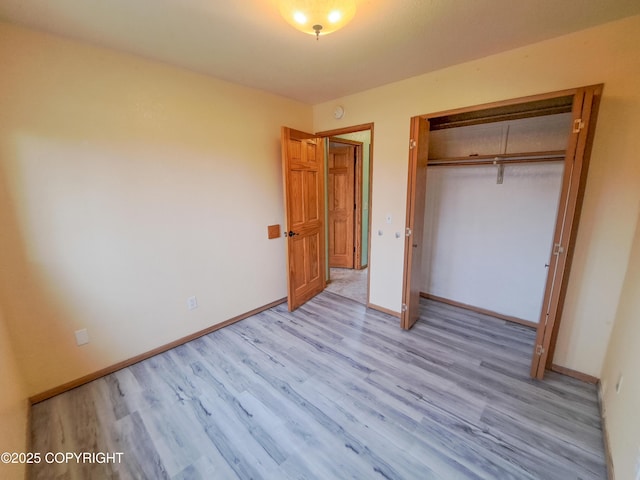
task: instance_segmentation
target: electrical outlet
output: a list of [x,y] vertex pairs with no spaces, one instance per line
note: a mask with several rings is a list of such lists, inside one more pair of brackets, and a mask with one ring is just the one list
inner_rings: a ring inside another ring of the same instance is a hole
[[392,222],[392,216],[391,214],[387,214],[386,217],[386,222],[387,224],[391,224]]
[[623,380],[623,376],[621,373],[616,384],[615,388],[616,394],[619,394],[622,386]]
[[76,342],[78,346],[81,346],[89,343],[89,338],[88,333],[86,329],[83,329],[75,331]]
[[192,296],[187,299],[187,306],[189,310],[193,310],[197,308],[198,308],[197,296]]

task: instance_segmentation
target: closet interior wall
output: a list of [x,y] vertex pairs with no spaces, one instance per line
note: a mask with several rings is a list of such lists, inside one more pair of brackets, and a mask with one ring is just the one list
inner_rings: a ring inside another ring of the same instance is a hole
[[[438,127],[430,132],[424,232],[421,293],[493,312],[529,323],[538,323],[541,310],[554,231],[562,182],[564,153],[571,130],[572,114],[567,112],[449,128]],[[451,166],[440,166],[443,162]]]

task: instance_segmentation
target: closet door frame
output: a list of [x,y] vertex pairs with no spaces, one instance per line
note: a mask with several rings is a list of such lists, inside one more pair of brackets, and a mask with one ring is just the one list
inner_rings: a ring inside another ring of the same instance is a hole
[[[543,100],[572,96],[573,102],[571,110],[574,121],[566,152],[562,186],[554,236],[554,246],[550,255],[551,260],[545,288],[545,294],[532,357],[531,374],[532,378],[543,379],[545,369],[551,368],[565,299],[580,216],[597,116],[603,85],[599,84],[496,102],[421,115],[412,118],[412,125],[424,120],[428,121],[447,116],[481,111],[499,107],[515,106]],[[416,162],[409,161],[407,195],[408,203],[416,197],[416,184],[410,180],[415,177]],[[405,247],[405,264],[403,294],[403,299],[408,298],[409,293],[406,279],[413,275],[411,262],[406,259],[411,256],[410,248]],[[415,145],[421,150],[428,150],[428,135],[421,139],[416,138],[412,128],[409,145]],[[408,227],[417,228],[424,222],[414,216],[415,209],[408,209],[406,223]],[[403,312],[407,317],[414,316],[416,312]],[[407,309],[416,308],[407,302]],[[407,328],[407,324],[403,322],[402,327]]]
[[548,276],[532,359],[531,374],[533,378],[542,379],[546,369],[551,369],[571,267],[586,183],[591,150],[603,84],[575,89],[572,111],[573,122],[566,153],[563,183],[557,217],[553,248],[550,257]]

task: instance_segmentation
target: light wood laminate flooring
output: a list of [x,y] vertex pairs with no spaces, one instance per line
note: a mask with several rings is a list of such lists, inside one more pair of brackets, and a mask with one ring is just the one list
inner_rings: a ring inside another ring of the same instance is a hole
[[291,314],[281,305],[145,361],[38,404],[32,407],[32,452],[123,452],[122,464],[72,463],[34,465],[29,472],[30,478],[39,479],[404,479],[605,479],[606,472],[596,387],[549,371],[542,382],[531,380],[528,373],[535,332],[528,328],[432,301],[421,299],[421,318],[411,331],[400,330],[398,320],[326,291]]

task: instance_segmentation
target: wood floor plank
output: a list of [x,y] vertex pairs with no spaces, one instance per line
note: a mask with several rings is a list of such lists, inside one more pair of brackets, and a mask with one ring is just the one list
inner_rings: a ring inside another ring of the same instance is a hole
[[29,479],[115,478],[122,479],[316,479],[339,478],[370,479],[606,479],[606,470],[596,387],[549,371],[545,381],[532,380],[528,373],[535,333],[531,328],[422,298],[420,319],[411,331],[400,330],[397,319],[327,291],[291,313],[283,304],[31,407],[33,451],[123,451],[122,464],[40,464],[29,467]]

